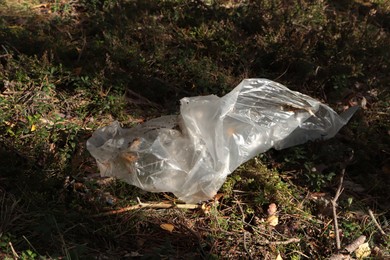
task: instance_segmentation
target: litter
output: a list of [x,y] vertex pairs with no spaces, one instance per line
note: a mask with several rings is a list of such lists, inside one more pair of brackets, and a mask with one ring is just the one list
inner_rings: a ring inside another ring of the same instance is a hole
[[179,199],[189,203],[195,203],[212,198],[223,184],[227,176],[243,163],[257,155],[272,148],[281,149],[304,143],[310,140],[323,140],[331,138],[344,126],[356,111],[358,107],[352,107],[339,115],[329,107],[306,95],[293,91],[278,83],[265,79],[245,79],[229,93],[222,97],[213,95],[181,98],[180,115],[161,116],[129,129],[123,129],[117,121],[95,131],[87,143],[87,148],[96,160],[102,176],[113,176],[147,191],[154,192],[173,192]]

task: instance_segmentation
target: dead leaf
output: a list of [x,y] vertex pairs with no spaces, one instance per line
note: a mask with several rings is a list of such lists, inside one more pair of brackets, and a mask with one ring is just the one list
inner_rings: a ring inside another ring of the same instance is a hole
[[174,225],[168,223],[164,223],[160,225],[161,228],[172,233],[174,229]]
[[55,143],[50,143],[49,147],[49,151],[52,153],[54,153],[56,149],[55,150],[56,146]]
[[275,215],[277,211],[277,207],[275,203],[271,203],[268,208],[267,212],[269,216]]
[[371,254],[371,250],[369,245],[367,242],[362,244],[355,250],[355,256],[359,259],[363,259],[367,257]]
[[222,193],[217,193],[214,197],[214,201],[218,201],[225,195]]
[[317,200],[326,196],[326,193],[320,192],[312,192],[308,194],[308,198],[310,199]]
[[80,75],[82,71],[82,67],[78,67],[74,69],[73,72],[76,76],[79,76]]
[[360,106],[364,109],[366,110],[367,108],[367,100],[363,95],[360,101]]
[[203,203],[201,207],[202,210],[205,215],[208,215],[209,214],[211,209],[211,205]]
[[378,89],[372,89],[366,92],[372,97],[376,97],[374,98],[378,97],[378,93],[379,93]]
[[11,122],[7,121],[4,121],[4,122],[6,125],[11,127],[12,129],[15,125],[15,124]]
[[73,189],[76,191],[84,191],[86,187],[85,186],[83,183],[79,182],[74,182],[73,185]]
[[272,215],[268,217],[266,221],[268,224],[269,225],[273,227],[276,227],[274,226],[278,225],[278,216],[274,215]]

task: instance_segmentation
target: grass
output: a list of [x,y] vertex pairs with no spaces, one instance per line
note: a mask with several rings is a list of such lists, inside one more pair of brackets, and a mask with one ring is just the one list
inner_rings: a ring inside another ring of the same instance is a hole
[[[284,259],[325,259],[336,251],[332,218],[329,203],[336,190],[340,168],[346,154],[353,150],[356,158],[347,168],[347,174],[338,208],[342,245],[346,245],[361,235],[366,235],[375,259],[389,257],[389,237],[381,236],[366,210],[372,208],[384,230],[389,233],[389,134],[390,34],[390,4],[386,1],[303,1],[288,3],[284,1],[135,1],[98,0],[90,1],[20,1],[4,0],[0,5],[0,258],[41,259],[134,258],[147,259],[208,259],[231,258],[275,259],[279,254]],[[363,107],[334,139],[319,143],[311,143],[279,151],[272,150],[260,155],[240,167],[229,177],[220,191],[223,195],[218,202],[207,202],[203,210],[138,210],[106,217],[94,217],[97,213],[136,204],[138,197],[142,201],[162,201],[173,195],[148,193],[119,181],[107,181],[96,176],[97,166],[85,148],[85,143],[95,129],[118,119],[127,127],[164,114],[177,114],[180,97],[210,94],[224,95],[246,77],[264,77],[278,81],[293,89],[317,98],[339,111],[356,103]],[[267,225],[267,208],[270,203],[278,204],[279,224],[274,227]],[[173,233],[162,229],[160,224],[173,224]],[[286,241],[299,237],[300,242],[274,244],[269,242]]]

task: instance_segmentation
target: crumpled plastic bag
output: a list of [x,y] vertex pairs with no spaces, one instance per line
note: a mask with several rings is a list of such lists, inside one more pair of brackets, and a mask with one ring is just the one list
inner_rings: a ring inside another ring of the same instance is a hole
[[346,124],[358,107],[353,107],[339,115],[329,107],[306,95],[293,91],[278,83],[265,79],[245,79],[229,93],[220,98],[214,95],[182,98],[181,103],[180,115],[163,116],[128,129],[121,128],[120,124],[116,122],[95,131],[87,143],[87,148],[96,160],[102,176],[114,176],[147,191],[154,192],[173,192],[179,199],[189,203],[194,203],[210,199],[216,194],[228,175],[240,165],[257,155],[271,148],[281,149],[304,143],[310,140],[327,139],[332,137]]

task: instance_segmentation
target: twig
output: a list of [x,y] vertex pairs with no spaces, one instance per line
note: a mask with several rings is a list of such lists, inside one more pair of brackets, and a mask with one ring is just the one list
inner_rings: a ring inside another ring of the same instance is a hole
[[130,211],[143,208],[164,209],[176,208],[183,209],[201,209],[203,205],[191,204],[177,204],[157,203],[144,203],[140,202],[139,198],[137,198],[139,204],[119,209],[101,213],[94,215],[94,217],[98,217],[105,216],[113,215]]
[[161,108],[161,106],[160,105],[156,103],[151,101],[145,97],[138,93],[129,89],[126,90],[128,94],[133,96],[138,99],[136,100],[128,96],[125,97],[130,103],[138,105],[146,105],[153,106],[157,108]]
[[346,248],[344,249],[350,253],[354,252],[357,248],[365,242],[366,238],[367,237],[363,235],[361,236],[345,247]]
[[383,236],[386,236],[386,234],[383,229],[382,229],[380,225],[377,221],[371,209],[368,209],[368,212],[374,223],[380,232]]
[[270,240],[259,241],[259,243],[265,245],[265,244],[270,245],[286,245],[292,243],[296,243],[300,242],[300,238],[290,238],[290,239],[283,241],[268,241]]
[[291,64],[289,64],[285,71],[280,75],[274,79],[272,80],[276,81],[286,74],[289,69],[289,68]]
[[328,259],[331,260],[352,260],[353,258],[352,259],[350,255],[339,254],[335,254],[333,255]]
[[81,49],[79,51],[77,61],[76,63],[79,63],[81,59],[83,53],[87,44],[86,35],[84,30],[82,30],[82,43],[83,41]]
[[8,243],[10,247],[14,257],[14,259],[19,259],[20,258],[19,255],[18,255],[13,247],[12,243],[10,242]]
[[35,248],[25,236],[24,235],[22,236],[23,238],[35,252],[38,252]]
[[239,208],[242,215],[242,221],[245,225],[246,224],[245,219],[245,215],[243,209],[241,205],[241,202],[237,200],[234,202],[236,202]]
[[244,229],[244,235],[243,240],[244,238],[243,245],[245,250],[249,258],[250,259],[252,260],[253,259],[247,247],[246,242],[246,232]]
[[[248,249],[247,250],[246,239],[246,230],[244,230],[243,235],[243,243],[244,249],[246,252],[249,258],[250,259],[252,260],[253,259]],[[247,223],[246,223],[245,219],[245,215],[240,201],[236,200],[236,202],[239,208],[242,215],[242,220],[243,224],[249,224]]]
[[303,256],[304,257],[308,259],[310,259],[312,258],[303,253],[297,250],[294,250],[292,251],[288,254],[296,253]]
[[334,228],[335,230],[336,246],[338,252],[341,248],[340,236],[339,232],[337,216],[337,211],[336,209],[337,205],[337,201],[343,190],[343,188],[342,188],[345,172],[345,167],[344,167],[341,172],[341,174],[338,188],[337,189],[335,196],[331,201],[333,214]]
[[202,244],[202,238],[200,234],[193,229],[186,223],[187,224],[183,224],[182,226],[193,234],[198,240],[199,250],[200,248],[202,259],[206,259],[205,256],[207,255],[204,251]]
[[364,235],[362,235],[351,243],[352,244],[347,245],[345,248],[346,253],[345,254],[341,253],[338,253],[333,255],[328,259],[331,260],[341,260],[352,259],[350,256],[350,254],[354,252],[357,248],[365,242],[366,238]]

